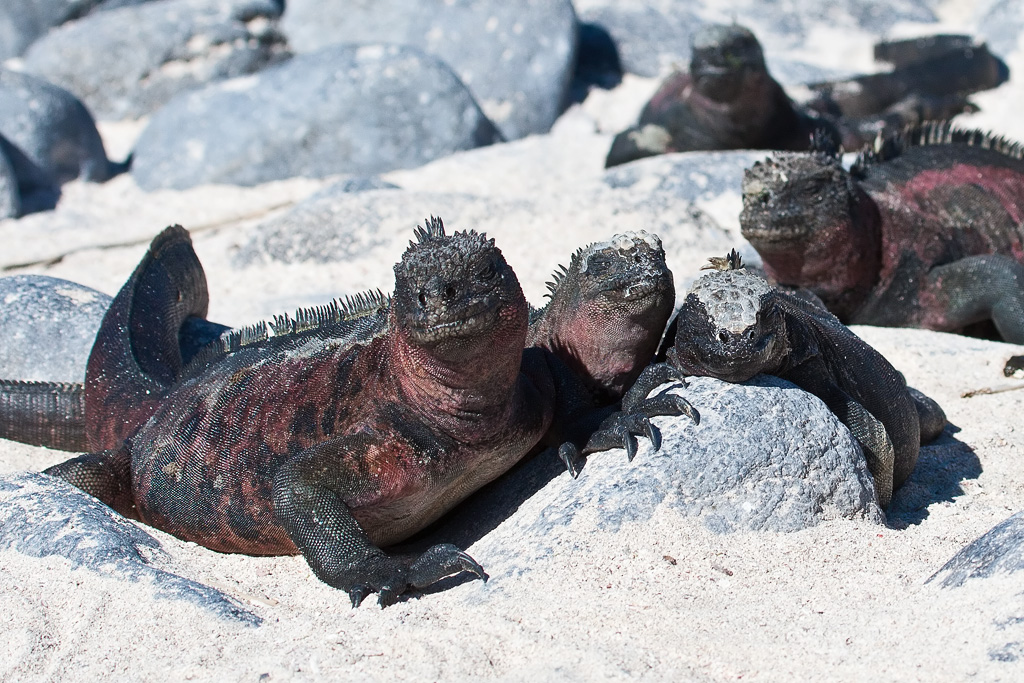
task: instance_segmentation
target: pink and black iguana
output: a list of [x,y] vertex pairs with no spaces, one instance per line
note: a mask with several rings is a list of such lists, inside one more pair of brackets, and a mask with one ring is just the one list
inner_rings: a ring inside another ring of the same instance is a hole
[[[615,409],[568,370],[573,354],[526,346],[528,308],[517,279],[492,241],[474,232],[446,235],[440,220],[432,220],[395,266],[396,284],[392,299],[374,292],[271,322],[230,332],[187,360],[182,355],[182,325],[206,315],[206,280],[185,229],[174,226],[161,233],[108,311],[90,357],[84,393],[84,431],[89,453],[46,470],[93,494],[119,512],[215,550],[265,555],[302,553],[319,579],[348,592],[354,605],[375,590],[384,606],[410,587],[423,587],[463,569],[484,578],[482,567],[456,547],[441,543],[408,564],[379,550],[424,528],[476,489],[503,473],[521,458],[565,437],[587,438],[593,410],[603,418]],[[0,421],[12,436],[35,415],[0,384]],[[648,301],[655,344],[668,317],[660,297],[638,297],[624,280],[618,286],[629,301]],[[612,414],[618,446],[634,434],[654,433],[646,417],[630,418],[625,433]],[[550,338],[568,340],[561,350],[576,348],[576,326],[568,322]],[[22,384],[23,395],[45,396],[50,384]],[[635,284],[665,277],[642,268]],[[685,412],[652,403],[651,412]],[[642,260],[632,247],[619,260]]]
[[[1002,340],[1024,344],[1024,147],[981,132],[954,129],[944,122],[915,127],[878,143],[873,150],[862,152],[849,171],[844,169],[834,144],[818,137],[816,150],[808,153],[779,153],[747,170],[743,182],[742,234],[761,255],[766,275],[784,286],[808,288],[844,323],[923,328],[955,333],[989,320]],[[1024,357],[1014,357],[1004,370],[1008,376],[1024,365]]]

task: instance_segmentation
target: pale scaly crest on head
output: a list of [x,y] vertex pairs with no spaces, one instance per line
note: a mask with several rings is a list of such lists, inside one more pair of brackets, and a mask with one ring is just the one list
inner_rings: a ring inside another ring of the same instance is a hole
[[545,297],[552,298],[556,291],[571,272],[586,273],[590,256],[600,251],[611,248],[624,252],[634,249],[642,242],[656,252],[664,253],[661,239],[655,234],[640,230],[615,234],[610,240],[591,243],[585,247],[576,250],[571,256],[569,266],[559,265],[552,276],[552,280],[545,284],[549,290]]
[[[767,281],[743,268],[738,253],[734,250],[725,257],[715,257],[712,261],[723,266],[712,265],[713,270],[697,279],[691,287],[688,296],[696,297],[717,326],[735,333],[741,332],[757,323],[757,314],[762,310],[762,298],[772,293],[774,289]],[[732,268],[733,262],[738,267]]]

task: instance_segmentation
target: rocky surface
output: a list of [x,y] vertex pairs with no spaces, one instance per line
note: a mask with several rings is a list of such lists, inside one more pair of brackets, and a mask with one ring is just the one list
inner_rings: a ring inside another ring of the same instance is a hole
[[86,363],[99,326],[111,300],[108,295],[66,280],[40,275],[18,275],[0,278],[0,378],[11,379],[64,382],[83,382]]
[[53,208],[59,196],[61,185],[76,178],[101,183],[124,168],[109,161],[95,123],[85,106],[69,92],[37,77],[0,68],[0,135],[3,139],[2,151],[17,178],[20,198],[20,211],[28,212]]
[[99,119],[135,118],[154,112],[175,95],[215,81],[253,73],[288,56],[287,50],[275,24],[284,0],[163,0],[94,13],[55,29],[33,43],[24,55],[24,68],[78,95]]
[[548,131],[564,106],[576,56],[576,18],[569,0],[507,0],[503,2],[459,0],[378,0],[372,3],[326,3],[315,0],[289,0],[282,24],[291,46],[300,54],[338,43],[386,43],[412,45],[447,62],[472,93],[486,114],[508,140]]
[[181,189],[207,183],[249,185],[296,176],[319,177],[340,173],[373,174],[392,169],[416,166],[453,152],[495,142],[500,137],[467,90],[444,63],[413,48],[390,45],[336,45],[300,56],[243,81],[235,80],[178,98],[155,114],[136,144],[132,174],[142,189]]
[[[946,562],[1024,506],[1023,382],[1002,376],[1002,365],[1021,347],[924,331],[857,327],[855,332],[882,352],[915,386],[940,402],[952,424],[938,441],[923,448],[916,469],[881,519],[851,440],[819,403],[783,384],[729,387],[702,380],[689,383],[703,422],[655,418],[667,441],[658,454],[645,444],[631,464],[621,450],[594,455],[574,481],[549,451],[524,464],[429,534],[461,543],[492,577],[485,583],[456,576],[382,611],[369,602],[353,611],[345,595],[318,582],[301,558],[222,555],[108,514],[83,496],[37,473],[69,454],[0,441],[0,638],[6,643],[0,678],[14,680],[325,680],[872,680],[1016,680],[1024,670],[1024,572],[998,570],[945,589]],[[0,221],[0,267],[6,275],[58,276],[109,294],[118,291],[159,229],[176,221],[189,228],[211,285],[210,319],[237,325],[393,282],[391,268],[419,221],[439,214],[451,229],[482,229],[495,237],[534,304],[542,304],[545,280],[577,247],[625,229],[661,232],[678,287],[685,288],[709,256],[747,247],[738,234],[739,177],[760,152],[669,155],[603,171],[611,134],[631,124],[659,81],[627,71],[619,80],[592,79],[547,133],[409,162],[409,166],[327,171],[325,178],[293,177],[304,148],[293,139],[278,153],[282,179],[251,186],[221,184],[147,190],[129,173],[103,183],[65,182],[56,209]],[[785,84],[806,81],[801,68],[830,74],[871,71],[870,47],[878,38],[973,30],[1003,2],[853,2],[842,5],[731,2],[721,5],[647,1],[577,0],[573,5],[583,20],[633,6],[673,16],[749,24],[765,46],[770,68]],[[174,177],[179,163],[197,178],[222,152],[190,167],[202,123],[229,139],[260,117],[212,108],[168,127],[157,177]],[[1005,55],[1012,79],[998,89],[976,96],[983,113],[967,120],[1022,139],[1024,49]],[[106,148],[122,159],[146,122],[99,122]],[[1010,524],[985,542],[984,557],[1014,559],[1017,530]],[[649,32],[635,55],[661,59],[680,47],[668,32]],[[177,99],[250,89],[278,66]],[[401,99],[422,91],[410,79],[392,94]],[[275,136],[262,132],[249,138],[254,150]],[[963,571],[988,573],[972,558]],[[382,57],[375,65],[381,80],[390,62]]]

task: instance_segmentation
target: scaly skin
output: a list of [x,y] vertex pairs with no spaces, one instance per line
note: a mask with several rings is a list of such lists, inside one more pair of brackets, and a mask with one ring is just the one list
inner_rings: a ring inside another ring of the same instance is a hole
[[861,443],[873,475],[880,504],[887,508],[894,490],[904,483],[916,464],[920,443],[918,410],[900,374],[881,355],[842,325],[835,317],[811,303],[782,292],[759,277],[741,268],[735,252],[725,259],[713,260],[718,269],[701,277],[693,285],[677,315],[674,341],[667,354],[669,365],[655,365],[648,369],[623,401],[625,406],[648,394],[654,387],[680,373],[684,376],[711,376],[730,382],[743,382],[760,373],[771,374],[791,381],[821,398]]
[[[99,424],[90,426],[90,440],[110,450],[79,457],[50,470],[153,526],[219,551],[258,554],[303,553],[318,578],[349,593],[354,604],[376,590],[382,605],[394,601],[409,585],[421,587],[462,569],[483,577],[481,566],[453,546],[436,546],[408,566],[378,549],[402,539],[431,523],[472,491],[509,468],[541,439],[551,423],[554,390],[551,375],[540,352],[524,352],[528,311],[518,281],[492,242],[473,232],[446,236],[438,220],[419,233],[397,267],[394,301],[371,295],[337,315],[308,313],[296,321],[278,318],[272,338],[258,328],[237,333],[225,351],[201,354],[185,368],[178,367],[176,334],[140,333],[129,324],[147,307],[163,317],[149,323],[176,332],[183,314],[194,315],[204,307],[205,286],[184,230],[171,228],[161,236],[126,287],[133,301],[103,322],[117,327],[97,343],[88,368],[86,408]],[[160,288],[137,288],[139,282],[158,282]],[[157,398],[134,406],[140,396]],[[119,395],[133,403],[118,404]]]
[[[742,233],[761,254],[767,275],[783,285],[810,289],[843,323],[925,328],[953,333],[989,320],[1004,341],[1024,344],[1024,192],[1024,162],[1021,146],[972,131],[957,131],[944,124],[928,124],[880,143],[874,152],[863,153],[850,172],[844,170],[833,148],[802,154],[780,154],[747,170],[743,181]],[[1006,369],[1008,375],[1019,361],[1013,358]]]
[[[481,566],[451,545],[434,546],[412,563],[399,562],[379,549],[414,534],[558,433],[550,428],[555,414],[585,423],[594,404],[578,400],[583,382],[543,346],[526,348],[528,308],[516,278],[492,242],[473,232],[446,236],[439,220],[433,220],[397,264],[394,299],[373,294],[275,319],[271,337],[265,324],[231,332],[193,356],[185,339],[216,333],[221,327],[201,320],[206,304],[205,278],[184,229],[173,226],[160,235],[108,312],[90,358],[86,386],[89,452],[48,470],[96,496],[124,514],[218,551],[257,554],[302,553],[319,579],[348,592],[354,605],[375,590],[385,606],[410,586],[422,587],[463,569],[485,579]],[[633,425],[634,433],[650,433],[649,421]]]
[[695,420],[700,418],[694,409],[682,398],[669,402],[644,403],[625,414],[617,412],[619,400],[653,358],[674,305],[674,280],[658,236],[641,231],[614,235],[611,240],[591,244],[573,254],[568,267],[561,267],[549,284],[550,302],[542,309],[532,313],[527,345],[549,351],[566,369],[555,373],[556,377],[570,378],[559,386],[555,420],[547,445],[562,445],[559,454],[574,477],[579,475],[582,464],[580,449],[585,453],[623,446],[631,460],[637,449],[635,435],[646,434],[657,446],[659,437],[648,419],[653,416],[686,414]]
[[707,25],[694,36],[689,71],[671,74],[645,107],[636,126],[617,135],[606,158],[606,168],[656,154],[696,150],[753,149],[799,150],[808,148],[811,133],[818,127],[831,128],[831,124],[814,115],[798,110],[779,84],[769,75],[760,45],[750,30],[734,25]]

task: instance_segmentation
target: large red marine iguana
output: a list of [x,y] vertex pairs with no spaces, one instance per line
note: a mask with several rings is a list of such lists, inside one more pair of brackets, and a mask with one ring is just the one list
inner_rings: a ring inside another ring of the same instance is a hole
[[[342,303],[276,318],[272,324],[232,331],[185,362],[180,338],[183,322],[206,315],[206,279],[183,228],[173,226],[162,233],[108,310],[90,358],[84,392],[85,436],[91,452],[46,470],[100,498],[119,512],[215,550],[256,554],[302,553],[319,579],[348,592],[354,605],[375,590],[384,606],[410,587],[423,587],[462,569],[484,578],[482,567],[450,544],[431,547],[410,565],[380,551],[430,524],[470,493],[501,474],[525,455],[577,431],[597,407],[613,410],[576,383],[567,368],[573,356],[526,345],[528,307],[515,276],[492,241],[473,232],[446,235],[439,220],[432,220],[396,266],[394,298],[369,293]],[[19,424],[34,417],[19,400],[34,387],[38,399],[48,386],[19,384],[23,393],[0,391],[0,421],[16,439]],[[646,418],[610,416],[619,445],[634,434],[654,433]],[[647,301],[653,310],[650,337],[658,339],[667,316],[660,298],[633,296],[624,277],[619,285],[628,301]],[[652,413],[681,412],[677,405],[649,405]],[[577,333],[569,323],[557,338],[571,340]],[[660,276],[646,269],[634,283]],[[622,249],[623,255],[641,261],[636,249]]]
[[[1020,145],[976,131],[957,130],[942,122],[918,126],[879,142],[874,149],[862,153],[849,171],[844,170],[836,149],[827,139],[817,138],[816,149],[809,153],[780,153],[747,169],[743,183],[742,233],[760,253],[767,274],[782,285],[810,289],[843,323],[922,328],[953,332],[990,320],[1003,341],[1024,344],[1024,150]],[[1022,364],[1018,356],[1005,368],[1008,375]]]
[[908,389],[903,378],[884,357],[841,324],[837,318],[813,302],[779,290],[758,275],[744,269],[735,250],[725,258],[711,259],[713,271],[694,282],[666,336],[666,362],[649,366],[622,400],[623,409],[630,409],[658,385],[683,376],[710,376],[729,382],[743,382],[760,373],[777,375],[820,397],[862,445],[881,506],[888,507],[894,490],[901,486],[915,467],[921,443],[937,437],[947,423],[940,407],[924,395]]

